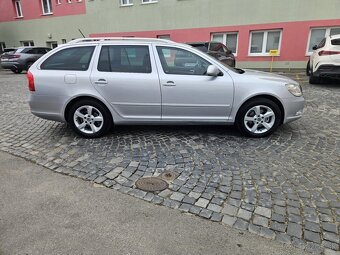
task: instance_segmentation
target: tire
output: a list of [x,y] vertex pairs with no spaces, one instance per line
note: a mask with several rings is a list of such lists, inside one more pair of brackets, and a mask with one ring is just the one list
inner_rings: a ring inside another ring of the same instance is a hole
[[26,65],[26,70],[28,71],[31,66],[34,62],[27,62]]
[[82,99],[75,102],[69,109],[67,113],[67,122],[76,133],[85,138],[96,138],[101,137],[107,133],[111,128],[113,123],[111,114],[107,107],[101,103],[95,100],[91,99]]
[[311,72],[310,74],[310,61],[308,61],[306,69],[306,75],[309,76],[310,76]]
[[309,83],[312,84],[320,84],[321,82],[321,81],[320,77],[315,77],[311,71],[309,78]]
[[282,116],[283,114],[277,104],[271,100],[266,98],[256,98],[249,101],[242,105],[238,112],[235,123],[240,132],[244,135],[250,137],[256,138],[260,138],[268,136],[274,132],[282,122]]
[[11,71],[16,74],[20,74],[22,71],[22,69],[12,68]]

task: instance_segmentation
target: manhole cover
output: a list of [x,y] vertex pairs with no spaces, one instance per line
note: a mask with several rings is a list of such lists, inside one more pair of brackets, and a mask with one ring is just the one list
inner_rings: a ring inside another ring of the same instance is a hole
[[145,191],[151,192],[160,191],[164,190],[168,188],[168,186],[167,182],[159,178],[155,177],[145,177],[147,178],[142,178],[136,181],[136,183],[135,183],[137,188],[142,190]]
[[172,181],[176,179],[179,175],[178,173],[170,171],[166,171],[162,173],[161,176],[162,179],[168,181]]

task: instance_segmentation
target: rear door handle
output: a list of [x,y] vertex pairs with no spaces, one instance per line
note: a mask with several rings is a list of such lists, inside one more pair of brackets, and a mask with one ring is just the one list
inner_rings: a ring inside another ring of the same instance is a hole
[[165,83],[164,82],[163,86],[176,86],[176,85],[173,81],[169,81]]
[[108,84],[107,80],[104,79],[100,79],[94,82],[96,84],[103,85]]

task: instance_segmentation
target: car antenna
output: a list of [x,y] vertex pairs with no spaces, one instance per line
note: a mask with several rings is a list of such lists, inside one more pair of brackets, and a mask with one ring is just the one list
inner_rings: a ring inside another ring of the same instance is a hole
[[78,30],[81,34],[83,37],[84,39],[85,37],[81,30],[79,28]]

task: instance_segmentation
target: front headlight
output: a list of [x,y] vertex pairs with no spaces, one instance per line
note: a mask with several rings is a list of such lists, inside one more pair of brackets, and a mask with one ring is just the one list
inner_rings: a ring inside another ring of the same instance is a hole
[[302,94],[302,89],[300,85],[298,84],[286,84],[286,86],[289,92],[293,95],[297,97],[298,97],[302,96],[303,92]]

